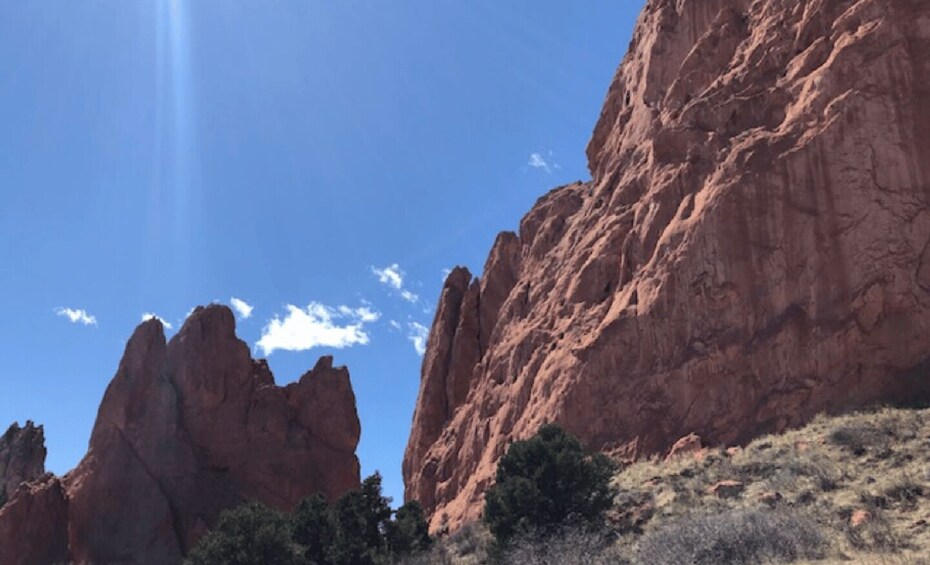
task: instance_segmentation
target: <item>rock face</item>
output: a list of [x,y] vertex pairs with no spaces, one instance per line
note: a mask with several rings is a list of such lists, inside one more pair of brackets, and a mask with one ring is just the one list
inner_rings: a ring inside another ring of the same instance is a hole
[[0,507],[11,497],[21,483],[33,481],[43,475],[46,452],[44,444],[44,434],[42,426],[35,426],[32,421],[27,421],[25,427],[21,427],[16,423],[12,424],[0,439]]
[[15,546],[23,553],[12,558],[0,553],[0,564],[49,562],[30,558],[30,552],[43,547],[66,548],[68,560],[78,563],[176,563],[216,521],[220,512],[250,499],[289,511],[303,498],[319,491],[332,499],[359,485],[359,464],[355,454],[360,428],[347,369],[333,367],[331,358],[325,357],[296,383],[278,388],[266,363],[252,359],[247,345],[236,338],[234,317],[226,307],[212,306],[195,310],[178,333],[167,344],[161,322],[152,319],[139,326],[127,344],[125,354],[101,404],[87,454],[77,467],[60,480],[53,478],[20,490],[0,514],[0,547]]
[[0,562],[4,565],[23,565],[69,563],[67,501],[61,481],[49,474],[41,477],[32,482],[21,484],[8,503],[0,511]]
[[798,425],[822,410],[839,410],[872,402],[905,400],[927,393],[926,363],[930,355],[930,37],[930,2],[915,0],[649,0],[640,18],[627,56],[617,72],[587,151],[593,180],[559,188],[542,197],[520,224],[519,234],[503,234],[493,248],[480,281],[461,268],[451,273],[443,290],[423,366],[421,389],[404,463],[407,498],[422,501],[436,527],[444,518],[453,527],[480,514],[483,493],[508,442],[529,436],[544,422],[558,421],[592,447],[627,459],[666,452],[676,440],[695,432],[709,445],[741,443],[756,435]]

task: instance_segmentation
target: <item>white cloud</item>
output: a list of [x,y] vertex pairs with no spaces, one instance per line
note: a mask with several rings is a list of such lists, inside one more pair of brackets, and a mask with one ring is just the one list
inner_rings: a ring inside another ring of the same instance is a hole
[[408,339],[412,342],[417,353],[422,356],[425,352],[429,333],[429,329],[425,326],[416,322],[410,322],[408,325]]
[[354,309],[344,306],[333,308],[312,301],[305,310],[293,305],[286,305],[287,313],[283,318],[277,316],[266,325],[256,345],[267,356],[277,350],[302,351],[321,346],[339,349],[369,343],[370,339],[364,325],[380,319],[380,314],[367,307],[362,307]]
[[401,324],[395,320],[390,320],[389,323],[394,329],[400,331],[402,328]]
[[233,308],[239,315],[243,319],[247,319],[251,317],[254,307],[243,300],[233,296],[230,300],[230,304]]
[[76,309],[62,307],[55,309],[55,313],[59,316],[66,317],[73,323],[79,323],[86,326],[90,325],[97,326],[97,321],[94,315],[90,315],[85,309]]
[[442,269],[442,282],[444,283],[448,278],[452,271],[453,270],[449,268],[446,268]]
[[152,319],[156,319],[160,321],[164,328],[169,330],[173,328],[173,325],[165,320],[165,319],[155,314],[151,313],[144,313],[141,317],[142,323]]
[[404,273],[398,264],[396,263],[382,269],[379,269],[373,266],[371,267],[372,271],[378,278],[381,283],[388,285],[397,290],[402,289]]
[[531,167],[545,170],[547,173],[551,172],[551,168],[547,162],[540,153],[532,153],[527,164]]
[[380,269],[373,266],[371,268],[372,272],[376,275],[381,283],[399,292],[400,297],[404,300],[412,304],[417,304],[420,300],[419,295],[405,287],[405,273],[397,263],[395,263],[387,267]]
[[548,160],[540,153],[531,153],[528,163],[527,163],[530,167],[544,170],[548,173],[551,173],[553,169],[557,170],[561,169],[561,166],[553,161],[554,154],[552,150],[548,150]]
[[365,306],[353,309],[343,305],[337,308],[338,312],[344,317],[356,319],[362,322],[367,323],[374,322],[380,319],[380,313],[373,311],[370,307]]

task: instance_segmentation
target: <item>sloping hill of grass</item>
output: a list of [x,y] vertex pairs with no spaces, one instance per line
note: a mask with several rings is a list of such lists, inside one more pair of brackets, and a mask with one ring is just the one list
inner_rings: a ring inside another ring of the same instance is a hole
[[[618,542],[646,563],[648,548],[663,545],[669,547],[687,541],[683,536],[689,529],[702,531],[712,542],[717,541],[707,528],[694,528],[694,523],[724,516],[744,518],[752,513],[781,521],[775,531],[786,534],[784,543],[810,549],[814,541],[796,538],[818,534],[823,542],[812,552],[780,561],[848,561],[868,563],[919,563],[930,551],[930,410],[885,409],[836,417],[821,417],[802,429],[760,438],[744,448],[704,450],[665,462],[650,461],[632,465],[615,478],[619,490],[614,518],[616,528],[624,533]],[[729,533],[734,535],[739,528],[731,523]],[[688,553],[687,547],[679,549],[679,556]]]
[[[631,563],[640,564],[809,563],[930,564],[930,410],[885,409],[834,417],[820,417],[806,427],[779,435],[762,437],[743,448],[704,449],[665,461],[645,461],[627,467],[614,478],[617,494],[607,533],[566,532],[563,536],[519,542],[502,560],[509,563]],[[423,563],[488,563],[490,537],[477,523],[445,539]]]

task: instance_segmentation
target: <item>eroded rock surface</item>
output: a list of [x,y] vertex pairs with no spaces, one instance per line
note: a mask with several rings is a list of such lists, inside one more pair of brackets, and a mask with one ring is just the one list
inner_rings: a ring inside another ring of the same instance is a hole
[[0,438],[0,508],[9,500],[21,483],[33,481],[43,475],[46,453],[44,442],[44,432],[42,426],[35,426],[33,422],[27,421],[24,427],[20,427],[17,423],[12,424]]
[[68,539],[67,500],[60,480],[50,474],[46,474],[29,483],[21,483],[8,502],[0,511],[0,562],[4,565],[28,565],[69,563]]
[[925,364],[930,354],[930,31],[930,2],[915,0],[650,0],[640,17],[629,52],[614,78],[587,152],[593,180],[559,188],[542,197],[521,223],[518,236],[502,235],[492,251],[480,282],[460,268],[451,274],[442,295],[423,364],[422,385],[404,465],[407,498],[422,501],[436,527],[446,518],[452,527],[479,515],[483,493],[508,442],[529,436],[544,422],[559,421],[592,448],[626,458],[666,453],[676,440],[694,432],[708,445],[737,444],[759,434],[801,424],[822,410],[838,410],[878,401],[908,400],[927,393]]
[[[221,511],[253,499],[289,511],[303,498],[320,491],[332,499],[359,485],[359,464],[355,454],[360,428],[347,369],[333,367],[331,358],[325,357],[296,383],[279,388],[265,362],[252,360],[247,344],[236,338],[234,317],[226,307],[214,306],[196,309],[176,336],[166,343],[163,327],[156,318],[137,327],[101,403],[87,454],[77,467],[60,480],[53,478],[18,492],[0,513],[0,547],[6,547],[12,538],[23,555],[43,545],[67,548],[67,558],[76,563],[176,563],[216,521]],[[44,562],[10,558],[0,553],[0,563]]]

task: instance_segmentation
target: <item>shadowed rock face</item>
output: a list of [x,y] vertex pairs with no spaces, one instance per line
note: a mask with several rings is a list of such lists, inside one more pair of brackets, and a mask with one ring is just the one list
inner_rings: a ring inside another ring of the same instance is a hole
[[[212,306],[195,310],[178,333],[167,344],[161,323],[153,319],[139,326],[127,344],[125,354],[101,404],[86,456],[71,473],[19,492],[0,514],[0,537],[22,518],[8,510],[14,505],[40,525],[25,533],[51,530],[65,539],[25,536],[15,539],[24,556],[32,545],[63,543],[69,559],[79,563],[176,563],[216,521],[220,512],[250,499],[289,511],[303,498],[320,491],[332,499],[359,485],[359,464],[355,454],[360,428],[347,369],[333,367],[331,358],[325,357],[296,383],[278,388],[265,362],[252,360],[247,345],[236,338],[234,317],[226,307]],[[0,563],[30,563],[28,557],[0,558]],[[0,547],[6,547],[8,538],[0,538]]]
[[557,420],[592,447],[627,459],[666,452],[677,439],[696,432],[706,444],[729,444],[805,422],[819,411],[844,409],[876,401],[906,400],[928,392],[924,373],[913,370],[930,358],[930,56],[930,2],[911,0],[650,0],[640,17],[629,52],[613,80],[587,152],[593,180],[559,188],[542,197],[520,224],[519,235],[503,234],[493,247],[480,282],[462,268],[452,272],[443,291],[423,365],[422,384],[404,464],[407,498],[422,501],[436,527],[446,516],[453,527],[480,514],[483,493],[508,442],[529,436],[543,423]]
[[70,563],[68,544],[67,500],[60,480],[50,474],[46,474],[28,483],[21,484],[10,500],[0,511],[0,562],[4,565],[22,565]]
[[35,426],[32,421],[27,421],[25,427],[21,427],[16,423],[12,424],[0,438],[0,506],[11,497],[21,483],[32,481],[43,475],[46,452],[44,444],[44,434],[42,426]]

